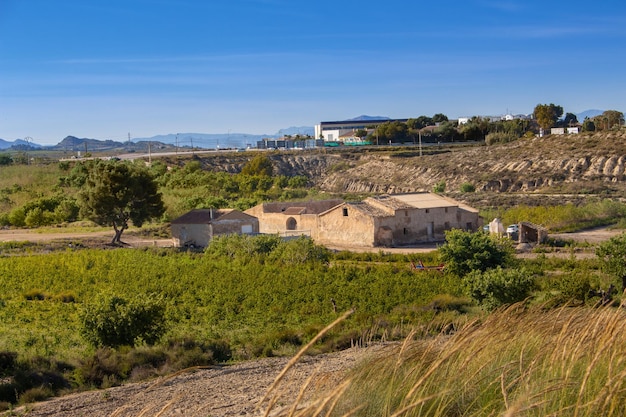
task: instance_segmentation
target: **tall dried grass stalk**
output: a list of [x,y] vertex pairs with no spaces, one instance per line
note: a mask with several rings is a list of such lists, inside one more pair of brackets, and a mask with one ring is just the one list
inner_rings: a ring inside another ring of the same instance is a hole
[[[352,308],[323,329],[304,346],[287,364],[279,374],[269,388],[257,407],[257,409],[266,401],[271,393],[275,391],[276,388],[287,373],[300,359],[309,349],[329,331],[337,325],[345,320],[355,312]],[[268,407],[266,414],[267,416],[271,408]]]
[[470,416],[500,415],[505,416],[561,416],[590,417],[599,415],[613,417],[626,415],[626,327],[626,310],[622,308],[603,308],[565,307],[558,310],[528,309],[521,304],[498,311],[478,322],[469,323],[455,334],[444,334],[428,339],[414,339],[414,333],[397,347],[393,356],[375,357],[354,371],[339,394],[335,392],[328,394],[333,400],[324,403],[333,407],[322,408],[322,403],[299,409],[297,416],[323,415],[328,416],[347,414],[359,416]]

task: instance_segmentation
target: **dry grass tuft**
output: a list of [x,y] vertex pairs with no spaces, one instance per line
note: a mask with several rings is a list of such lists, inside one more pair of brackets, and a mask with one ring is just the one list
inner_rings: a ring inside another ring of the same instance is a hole
[[372,359],[363,364],[335,390],[316,402],[306,405],[294,403],[287,416],[345,416],[477,416],[493,415],[514,416],[623,416],[626,412],[626,331],[626,311],[622,308],[567,308],[547,311],[539,309],[528,310],[521,305],[515,305],[486,317],[483,321],[470,323],[453,335],[442,335],[427,340],[410,337],[403,344],[396,347],[393,354]]

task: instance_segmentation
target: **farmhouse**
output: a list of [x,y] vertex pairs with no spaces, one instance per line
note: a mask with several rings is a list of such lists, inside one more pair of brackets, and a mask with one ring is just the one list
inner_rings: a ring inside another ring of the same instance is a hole
[[411,194],[384,195],[368,198],[358,203],[344,203],[323,213],[319,217],[317,234],[312,235],[320,244],[328,244],[376,247],[380,246],[387,247],[404,246],[445,240],[444,232],[453,228],[475,231],[482,225],[477,210],[454,200],[431,193],[416,193]]
[[270,202],[260,204],[245,211],[246,213],[259,219],[259,233],[289,235],[307,235],[312,236],[317,228],[318,215],[342,203],[344,200],[336,199],[329,200],[290,202]]
[[253,234],[259,232],[259,222],[257,218],[237,210],[229,209],[196,209],[189,212],[176,219],[171,222],[171,229],[174,245],[178,247],[191,246],[206,247],[215,236],[231,234]]
[[289,203],[264,203],[250,209],[245,212],[258,218],[261,232],[285,235],[303,234],[311,236],[317,243],[327,245],[374,247],[387,247],[413,245],[421,243],[444,241],[444,231],[456,228],[475,231],[481,226],[478,211],[459,202],[431,193],[416,193],[412,194],[384,195],[368,198],[361,202],[345,202],[341,200],[330,200]]

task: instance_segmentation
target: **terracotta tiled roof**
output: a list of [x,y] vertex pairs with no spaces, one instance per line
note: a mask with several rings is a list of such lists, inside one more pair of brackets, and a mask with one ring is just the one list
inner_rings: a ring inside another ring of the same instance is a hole
[[342,203],[344,201],[337,199],[331,200],[302,201],[296,202],[276,202],[262,203],[262,208],[264,213],[281,213],[290,215],[311,214],[319,214]]
[[416,208],[421,209],[445,207],[458,207],[460,203],[443,197],[433,193],[424,192],[424,193],[385,195],[375,197],[371,197],[374,201],[393,209],[403,209]]
[[351,208],[373,217],[389,217],[391,214],[388,212],[368,203],[366,201],[360,202],[347,203],[348,208]]
[[221,217],[234,211],[233,209],[194,209],[172,221],[171,224],[207,224]]
[[286,215],[298,215],[305,214],[306,212],[306,207],[290,207],[286,209],[282,212],[282,213]]

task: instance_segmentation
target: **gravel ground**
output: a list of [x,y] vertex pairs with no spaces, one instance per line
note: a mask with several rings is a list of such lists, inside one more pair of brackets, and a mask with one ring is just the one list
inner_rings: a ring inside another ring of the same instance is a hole
[[[268,406],[268,400],[260,403],[276,378],[289,362],[290,358],[268,358],[233,365],[188,371],[147,383],[128,384],[118,387],[69,395],[14,409],[10,412],[0,413],[0,416],[17,416],[42,417],[47,416],[90,417],[187,416],[191,417],[226,416],[264,416]],[[308,378],[312,377],[301,404],[336,387],[345,374],[361,360],[367,357],[383,354],[391,345],[376,345],[368,348],[352,348],[341,352],[312,356],[305,356],[290,369],[273,394],[281,394],[270,415],[291,407]]]

